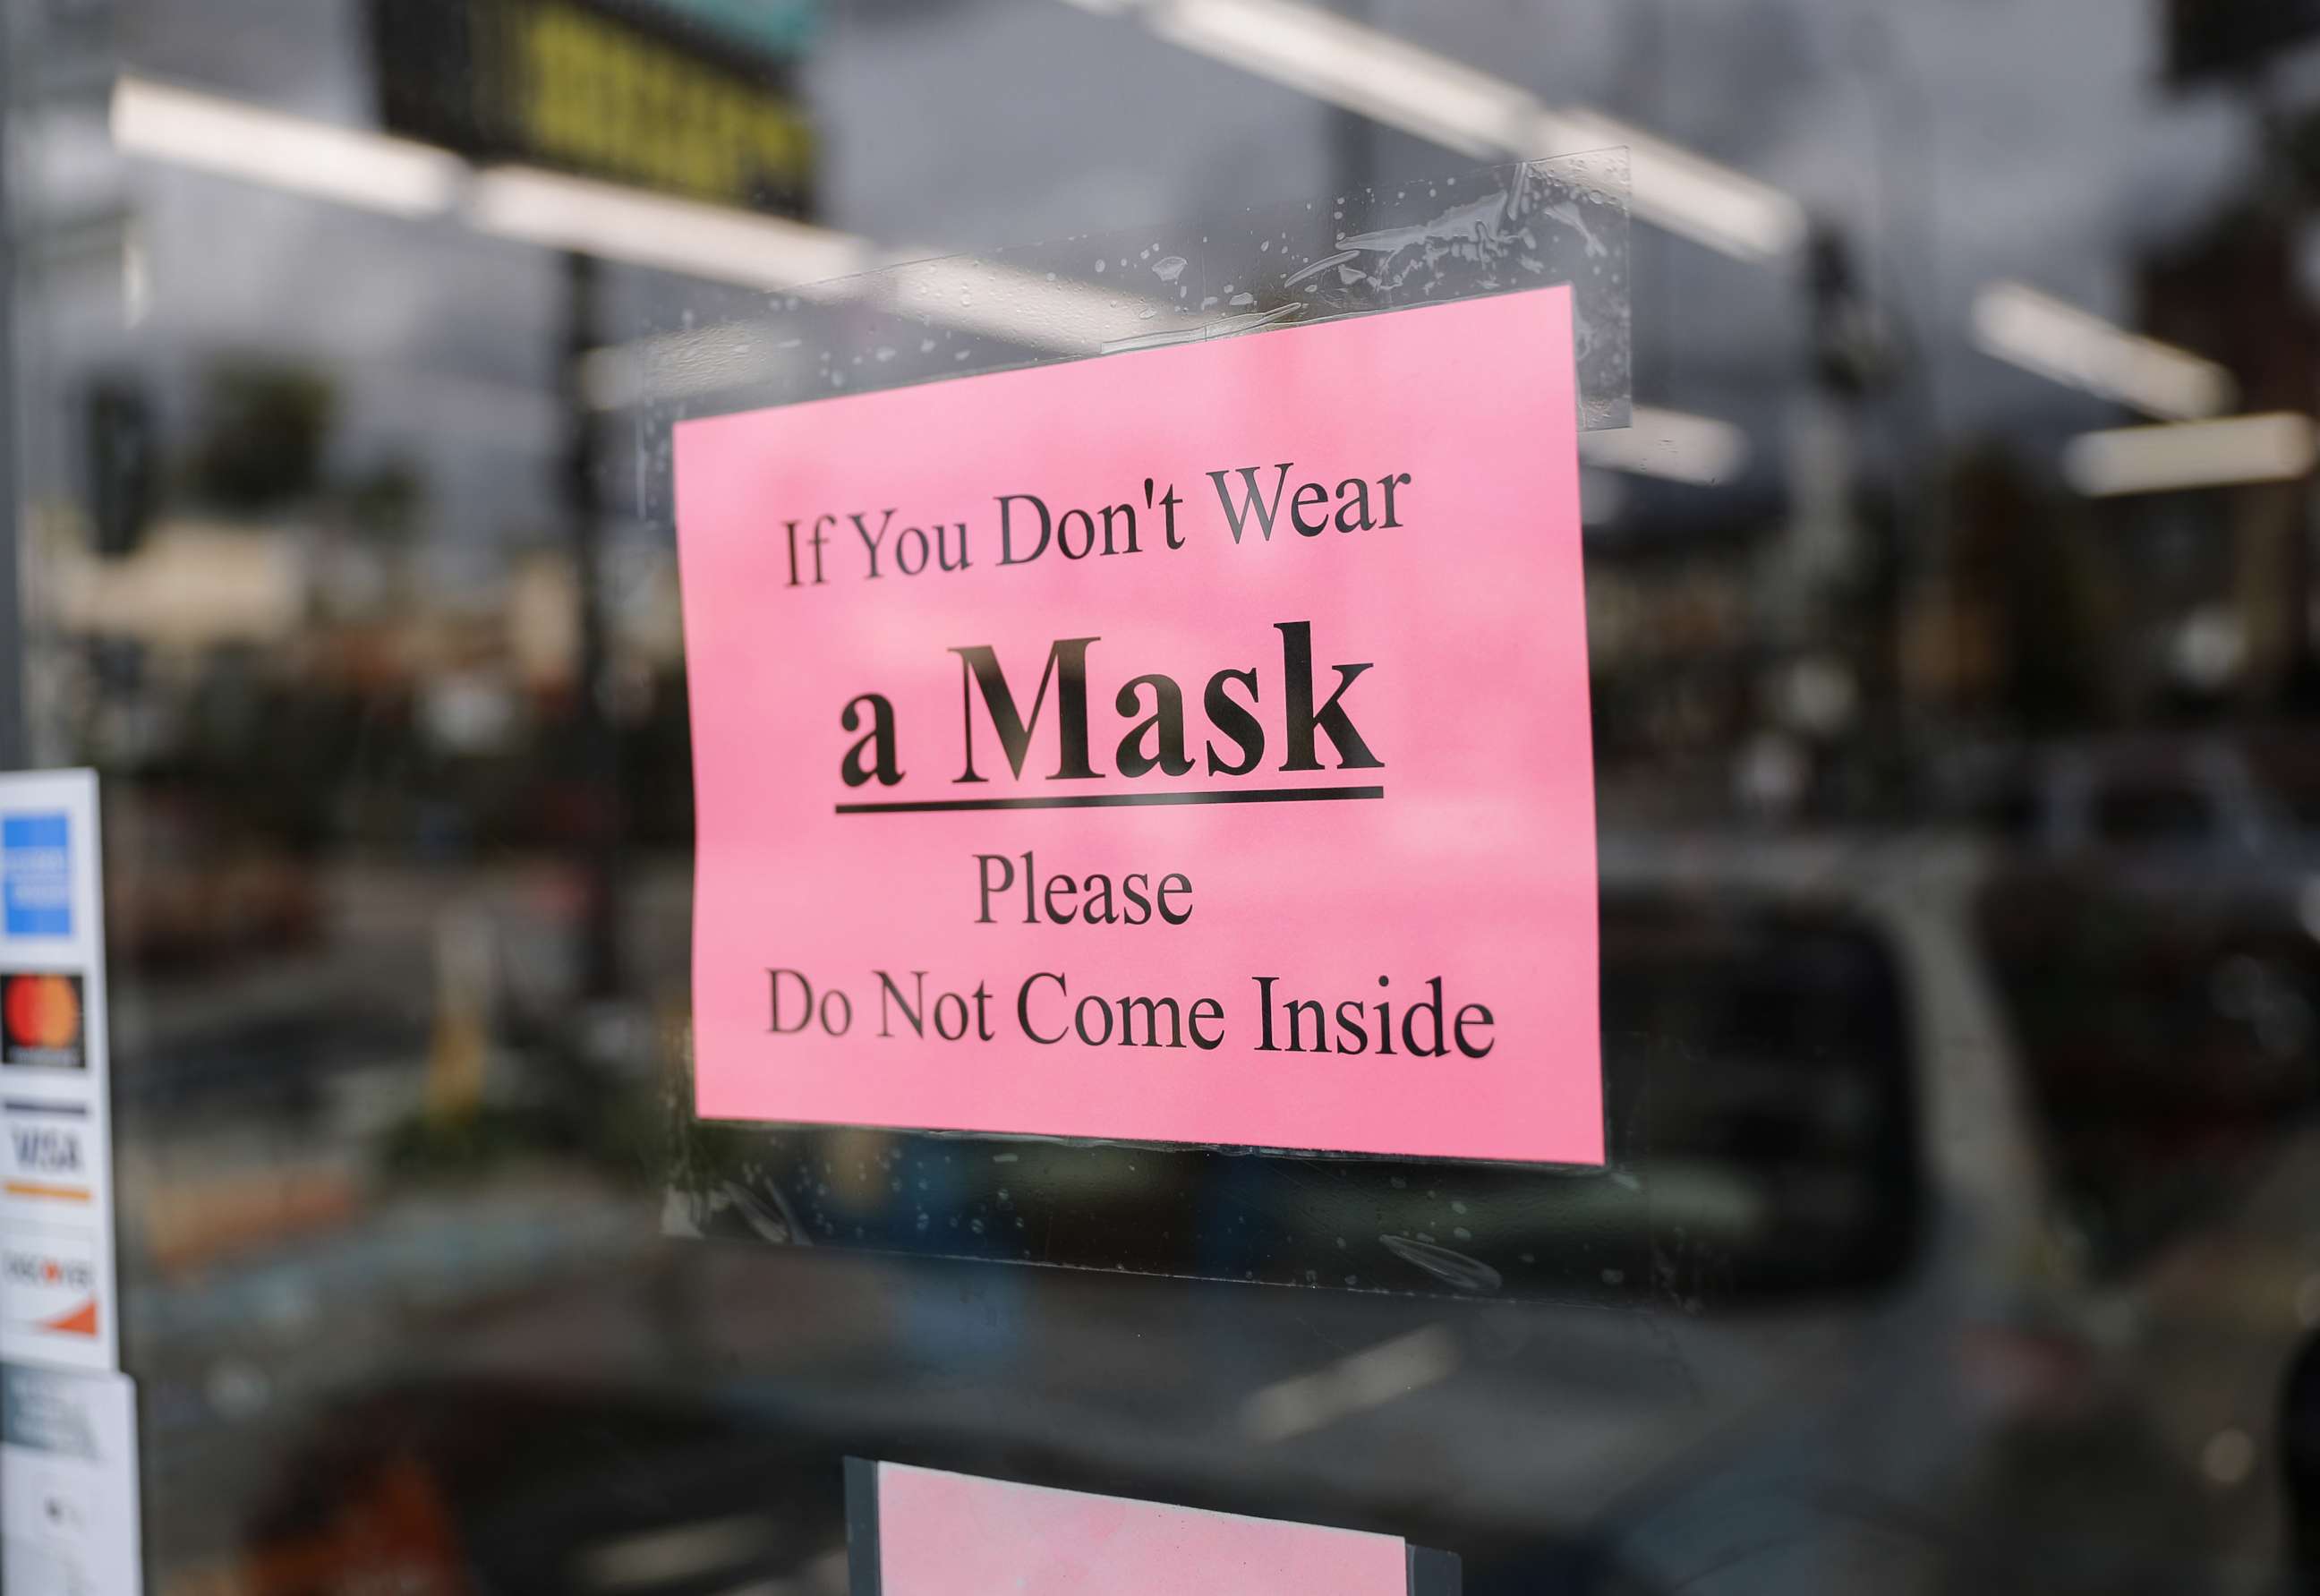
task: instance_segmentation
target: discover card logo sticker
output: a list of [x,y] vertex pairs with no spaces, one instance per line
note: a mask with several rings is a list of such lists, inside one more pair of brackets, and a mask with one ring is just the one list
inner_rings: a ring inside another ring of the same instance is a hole
[[11,1226],[5,1240],[0,1240],[0,1316],[12,1332],[94,1338],[98,1333],[96,1254],[94,1238],[85,1232]]
[[9,937],[69,938],[72,934],[69,821],[65,813],[12,814],[0,818],[0,922]]

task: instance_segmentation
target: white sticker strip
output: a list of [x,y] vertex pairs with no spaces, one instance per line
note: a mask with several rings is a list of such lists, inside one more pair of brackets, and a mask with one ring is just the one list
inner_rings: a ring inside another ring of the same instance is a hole
[[0,1367],[0,1546],[5,1546],[0,1582],[14,1596],[136,1596],[141,1588],[140,1510],[134,1384],[126,1375],[75,1374],[12,1365]]
[[0,1361],[86,1371],[118,1371],[118,1338],[99,817],[95,772],[66,771],[0,775]]

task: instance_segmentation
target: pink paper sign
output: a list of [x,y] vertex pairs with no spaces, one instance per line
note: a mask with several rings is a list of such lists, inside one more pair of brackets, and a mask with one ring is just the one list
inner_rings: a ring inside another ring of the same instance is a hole
[[1284,1591],[1328,1592],[1331,1596],[1405,1596],[1409,1587],[1406,1543],[1398,1537],[992,1480],[893,1464],[879,1464],[876,1475],[880,1596],[985,1596],[1001,1591],[1033,1596],[1276,1596]]
[[675,475],[698,788],[693,1026],[701,1116],[1588,1165],[1602,1162],[1595,846],[1569,294],[1554,288],[680,424]]

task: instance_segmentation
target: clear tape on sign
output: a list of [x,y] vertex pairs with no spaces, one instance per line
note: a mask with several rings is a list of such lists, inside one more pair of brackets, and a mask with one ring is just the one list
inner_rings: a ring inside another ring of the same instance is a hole
[[639,414],[649,451],[665,454],[668,425],[677,420],[1205,340],[1558,284],[1572,287],[1580,430],[1625,429],[1631,420],[1628,151],[1615,149],[1485,168],[1178,222],[1064,238],[975,255],[924,256],[890,251],[877,268],[765,295],[702,288],[687,302],[680,325],[657,327],[590,353],[582,380],[595,407]]

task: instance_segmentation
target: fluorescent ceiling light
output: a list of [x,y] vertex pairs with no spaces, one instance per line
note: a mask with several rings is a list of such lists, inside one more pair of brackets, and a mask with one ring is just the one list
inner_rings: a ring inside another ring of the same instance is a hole
[[317,197],[398,214],[417,215],[450,210],[465,196],[467,219],[479,231],[754,287],[793,290],[859,273],[872,262],[867,242],[835,231],[523,167],[496,168],[474,176],[455,154],[431,146],[124,77],[115,84],[111,116],[113,140],[122,150]]
[[1971,314],[1972,341],[1985,353],[2047,377],[2126,404],[2166,420],[2185,421],[2215,416],[2228,409],[2236,395],[2234,379],[2221,366],[2164,342],[2125,331],[2091,313],[2022,284],[2007,281],[1987,285],[1975,297]]
[[[875,256],[868,240],[805,224],[733,212],[549,173],[511,168],[484,172],[473,186],[468,215],[477,229],[500,236],[790,295],[822,304],[850,304],[938,326],[1063,354],[1095,354],[1118,339],[1149,331],[1179,307],[1137,293],[1032,273],[965,256],[924,258],[905,251]],[[678,334],[595,353],[591,397],[609,408],[643,397],[673,397],[739,385],[766,372],[766,324],[738,322],[698,334]]]
[[[123,77],[111,103],[113,137],[120,150],[315,197],[408,216],[462,209],[470,226],[490,235],[825,303],[856,302],[920,321],[1061,353],[1095,353],[1119,340],[1150,332],[1179,307],[1131,292],[1038,275],[965,258],[921,258],[879,254],[869,241],[842,231],[518,165],[475,172],[445,150]],[[709,346],[693,338],[675,353],[657,348],[653,361],[597,359],[589,378],[593,397],[611,405],[644,396],[640,371],[669,354],[680,367]],[[691,392],[748,379],[732,358],[702,357],[688,378]]]
[[[981,335],[1061,355],[1092,355],[1136,338],[1176,332],[1182,307],[1136,294],[1036,274],[968,257],[912,258],[850,278],[805,287],[801,294],[829,304],[840,300],[927,325]],[[680,399],[738,388],[775,376],[788,353],[804,340],[776,314],[657,335],[590,351],[583,367],[583,389],[594,408],[612,410],[651,401]]]
[[457,158],[440,149],[382,134],[262,109],[232,100],[124,77],[116,81],[110,106],[111,136],[119,150],[360,207],[408,217],[448,211],[456,201],[465,168]]
[[1382,32],[1294,0],[1173,0],[1144,9],[1146,23],[1159,37],[1480,159],[1503,157],[1526,141],[1536,119],[1538,104],[1527,91]]
[[833,230],[524,167],[501,167],[478,173],[470,188],[467,213],[471,225],[488,234],[766,290],[798,291],[859,272],[870,262],[865,241]]
[[1346,19],[1300,0],[1067,0],[1084,11],[1137,18],[1159,37],[1369,118],[1484,160],[1530,159],[1624,145],[1631,151],[1632,210],[1636,217],[1743,259],[1773,259],[1795,250],[1804,240],[1808,222],[1801,206],[1790,195],[1585,107],[1550,108],[1518,85],[1430,51],[1380,29]]
[[2091,497],[2294,479],[2308,474],[2320,454],[2320,441],[2312,418],[2295,413],[2267,413],[2214,420],[2103,431],[2080,435],[2066,446],[2062,465],[2065,477],[2075,490]]
[[1630,153],[1631,208],[1637,218],[1719,251],[1744,259],[1773,260],[1798,250],[1805,241],[1808,222],[1801,204],[1786,193],[1609,116],[1582,107],[1546,112],[1538,122],[1538,135],[1528,153],[1572,152],[1625,145]]
[[1118,340],[1165,329],[1165,318],[1183,313],[1179,305],[1133,292],[1006,267],[968,256],[916,259],[888,267],[866,279],[868,303],[891,313],[1065,354],[1096,354]]
[[1636,406],[1628,429],[1588,431],[1581,435],[1581,459],[1587,465],[1698,485],[1713,485],[1733,480],[1745,465],[1749,452],[1745,434],[1734,424],[1708,417],[1645,406]]

